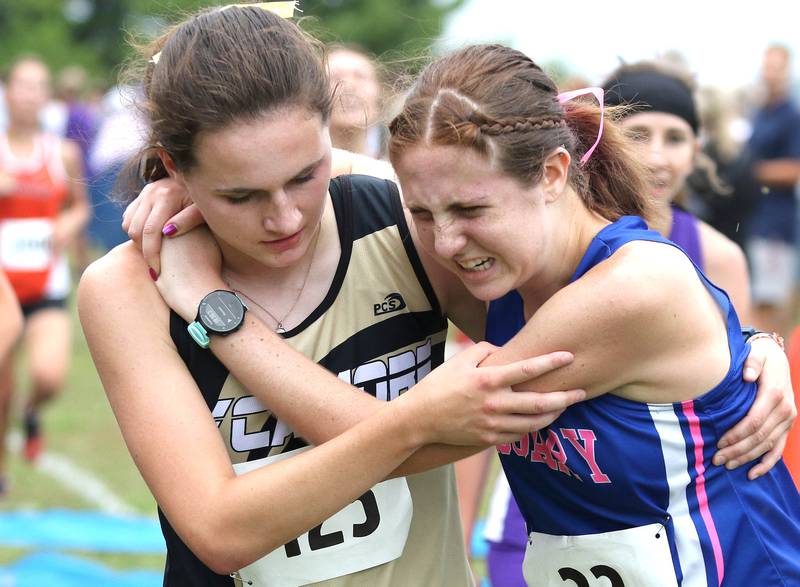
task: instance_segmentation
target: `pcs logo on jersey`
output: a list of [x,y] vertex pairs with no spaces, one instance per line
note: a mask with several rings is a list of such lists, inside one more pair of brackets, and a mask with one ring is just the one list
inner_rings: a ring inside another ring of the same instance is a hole
[[406,304],[402,297],[399,293],[391,293],[385,297],[385,299],[380,303],[374,304],[374,315],[377,316],[401,310],[406,308]]

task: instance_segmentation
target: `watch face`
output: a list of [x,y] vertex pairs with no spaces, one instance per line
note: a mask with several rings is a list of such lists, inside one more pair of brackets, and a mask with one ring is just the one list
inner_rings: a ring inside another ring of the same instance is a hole
[[202,325],[210,332],[221,334],[227,334],[237,329],[243,321],[245,308],[241,300],[232,292],[220,290],[209,293],[204,297],[199,307],[198,318]]

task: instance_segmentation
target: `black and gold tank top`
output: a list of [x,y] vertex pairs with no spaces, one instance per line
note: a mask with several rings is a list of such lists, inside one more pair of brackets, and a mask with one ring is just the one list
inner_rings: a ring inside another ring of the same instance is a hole
[[[443,361],[447,323],[410,237],[397,188],[392,182],[365,176],[345,176],[332,180],[329,191],[335,212],[342,254],[331,286],[323,302],[299,325],[282,335],[289,345],[349,383],[382,400],[391,400],[403,393]],[[381,483],[325,522],[231,577],[215,574],[189,551],[159,511],[168,551],[164,585],[233,585],[242,584],[286,586],[311,584],[338,587],[472,586],[472,581],[464,547],[452,465]],[[218,426],[234,467],[239,474],[307,449],[307,443],[248,392],[209,351],[199,348],[188,335],[185,321],[172,312],[170,329],[173,341],[199,387]]]

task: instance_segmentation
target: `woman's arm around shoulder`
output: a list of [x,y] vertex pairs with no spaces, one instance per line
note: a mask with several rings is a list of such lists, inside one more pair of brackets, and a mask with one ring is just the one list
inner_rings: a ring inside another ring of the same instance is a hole
[[[489,357],[489,364],[557,350],[571,351],[576,358],[572,364],[525,384],[522,388],[543,391],[581,387],[590,397],[611,391],[637,401],[679,401],[669,396],[669,390],[684,384],[683,390],[710,388],[726,372],[727,347],[721,314],[686,256],[676,248],[658,243],[636,241],[624,246],[608,259],[595,266],[579,279],[563,287],[543,303],[530,318],[521,332],[498,352]],[[693,366],[704,372],[704,377],[689,377]]]
[[[169,337],[169,312],[149,278],[147,266],[130,244],[122,245],[88,268],[79,287],[79,312],[92,355],[131,455],[157,501],[182,539],[211,569],[223,574],[242,567],[319,523],[385,477],[425,439],[399,408],[408,402],[400,402],[392,418],[377,417],[341,439],[298,456],[237,477],[207,405]],[[308,483],[310,474],[319,482]]]
[[[413,390],[394,401],[377,405],[372,414],[330,441],[294,457],[236,476],[206,402],[169,337],[169,313],[150,279],[147,266],[131,244],[122,245],[87,269],[79,287],[79,312],[94,361],[130,453],[164,513],[186,544],[212,569],[222,574],[241,568],[320,523],[387,476],[422,445],[446,441],[475,441],[473,410],[463,413],[464,396],[452,390],[468,392],[476,364],[490,352],[488,345],[477,345],[452,363],[431,373],[429,393]],[[508,368],[482,370],[486,387],[504,388],[530,377],[531,365],[525,363]],[[521,423],[512,417],[509,434],[492,433],[486,444],[518,438]]]

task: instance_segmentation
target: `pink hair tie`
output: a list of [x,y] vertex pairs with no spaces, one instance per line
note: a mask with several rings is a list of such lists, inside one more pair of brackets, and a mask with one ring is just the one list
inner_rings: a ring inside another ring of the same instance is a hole
[[583,95],[592,94],[598,100],[600,108],[600,123],[597,138],[591,148],[589,148],[580,160],[580,164],[583,166],[593,153],[598,145],[603,134],[604,122],[604,90],[599,87],[590,87],[566,92],[559,94],[558,99],[559,103],[563,103]]

